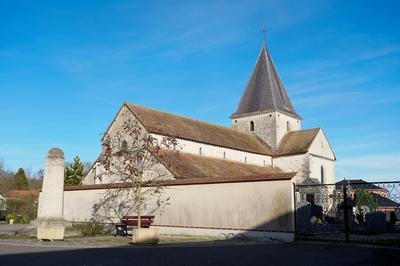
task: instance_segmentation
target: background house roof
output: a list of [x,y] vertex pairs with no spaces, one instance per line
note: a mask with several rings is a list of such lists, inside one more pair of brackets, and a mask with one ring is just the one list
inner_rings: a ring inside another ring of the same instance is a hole
[[400,204],[399,203],[394,201],[389,198],[383,197],[380,195],[376,193],[371,192],[370,194],[372,195],[374,199],[378,206],[378,207],[383,208],[400,208]]
[[344,179],[344,180],[337,182],[336,185],[337,188],[342,186],[345,185],[349,185],[351,189],[363,188],[361,189],[380,190],[385,190],[385,191],[387,190],[383,188],[368,182],[361,179],[354,179],[348,180]]
[[30,197],[37,198],[39,195],[39,191],[34,189],[29,189],[27,190],[13,190],[9,191],[6,195],[7,198],[32,198]]
[[175,177],[179,179],[188,178],[211,178],[234,177],[250,177],[261,176],[271,179],[269,180],[282,179],[291,179],[296,173],[283,173],[280,169],[269,166],[259,166],[241,163],[228,160],[212,158],[208,157],[173,151],[164,149],[159,152],[158,157],[161,162],[166,166]]
[[255,153],[269,155],[272,153],[269,147],[262,141],[255,136],[248,134],[229,128],[189,118],[149,108],[136,105],[127,102],[126,105],[140,121],[149,132],[152,133],[174,137],[223,147]]
[[276,69],[265,43],[264,42],[249,81],[243,94],[238,107],[235,113],[231,115],[231,118],[240,117],[247,114],[276,110],[293,116],[300,119],[293,106]]

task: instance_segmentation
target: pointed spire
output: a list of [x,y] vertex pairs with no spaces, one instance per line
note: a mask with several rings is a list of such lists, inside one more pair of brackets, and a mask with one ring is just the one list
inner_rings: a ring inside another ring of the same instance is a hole
[[231,115],[231,118],[235,118],[256,113],[275,111],[280,111],[300,119],[293,106],[281,80],[270,55],[266,46],[265,39],[263,42],[262,48],[244,93],[237,109],[235,113]]

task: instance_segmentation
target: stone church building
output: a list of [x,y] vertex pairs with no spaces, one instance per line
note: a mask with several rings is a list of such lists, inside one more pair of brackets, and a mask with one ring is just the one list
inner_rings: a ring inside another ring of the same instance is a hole
[[[240,101],[237,109],[231,116],[232,129],[225,127],[129,103],[124,103],[108,130],[118,125],[125,116],[138,120],[148,131],[156,136],[172,136],[177,139],[180,154],[192,158],[188,161],[204,162],[215,161],[216,164],[231,164],[242,170],[234,171],[239,175],[246,175],[247,169],[258,169],[260,173],[273,172],[296,172],[294,182],[300,184],[305,181],[333,184],[335,183],[335,155],[322,128],[302,129],[301,124],[302,119],[295,110],[277,71],[265,43],[263,45],[249,81]],[[91,172],[84,181],[84,184],[104,183],[108,180],[97,180]],[[221,176],[231,176],[225,167],[221,167]],[[208,177],[209,173],[191,173],[199,177]],[[214,178],[216,173],[212,173]]]
[[[231,116],[232,128],[213,124],[166,112],[128,103],[123,104],[106,133],[111,134],[127,119],[138,121],[146,130],[156,138],[171,136],[177,139],[179,154],[167,150],[163,151],[167,156],[158,159],[169,175],[164,182],[171,202],[161,213],[156,213],[155,226],[160,228],[162,233],[203,235],[217,235],[223,233],[242,233],[257,237],[264,236],[292,240],[294,231],[294,198],[293,183],[335,183],[335,155],[322,128],[301,129],[302,119],[296,111],[288,95],[264,42],[247,85],[236,110]],[[106,178],[98,178],[95,166],[85,178],[81,186],[64,187],[64,218],[69,221],[90,221],[93,206],[113,181]]]

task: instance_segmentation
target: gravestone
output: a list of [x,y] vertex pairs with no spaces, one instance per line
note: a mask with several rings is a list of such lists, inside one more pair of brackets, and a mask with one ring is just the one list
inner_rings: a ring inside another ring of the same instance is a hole
[[365,215],[365,225],[366,231],[371,232],[384,232],[386,228],[386,214],[382,212],[370,212]]
[[302,201],[297,204],[296,209],[296,229],[300,232],[306,232],[310,230],[311,224],[311,203],[310,203],[306,201]]

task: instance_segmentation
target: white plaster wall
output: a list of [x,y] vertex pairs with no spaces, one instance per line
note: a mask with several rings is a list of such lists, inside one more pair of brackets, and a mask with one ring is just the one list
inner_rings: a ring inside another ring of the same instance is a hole
[[335,161],[335,156],[323,131],[324,130],[320,130],[310,147],[309,151],[310,157],[310,177],[315,178],[321,181],[321,165],[324,169],[324,184],[332,184],[336,182]]
[[335,161],[329,159],[318,157],[314,155],[310,154],[309,156],[310,168],[310,177],[318,179],[321,183],[321,165],[324,169],[324,183],[327,184],[332,184],[336,183],[335,162]]
[[[232,119],[232,126],[233,128],[248,134],[254,134],[260,138],[272,148],[276,148],[283,137],[287,131],[287,122],[289,122],[291,132],[292,131],[301,129],[301,122],[300,120],[279,112],[272,112],[268,113],[259,114],[251,116]],[[254,123],[254,132],[250,132],[250,123],[252,120]]]
[[107,190],[104,189],[98,189],[94,190],[84,190],[68,191],[64,191],[64,217],[67,221],[76,222],[81,222],[90,221],[93,216],[93,208],[94,204],[98,203],[104,196]]
[[[200,147],[201,149],[201,156],[203,156],[220,159],[224,159],[224,152],[225,154],[225,159],[228,160],[245,163],[261,166],[270,166],[272,163],[272,157],[270,156],[252,153],[232,149],[211,145],[205,144],[187,140],[177,139],[178,145],[177,149],[182,152],[188,153],[196,155],[200,155]],[[160,135],[152,134],[155,138],[160,139],[163,137]]]
[[297,172],[294,181],[297,184],[301,183],[304,179],[308,177],[307,174],[309,166],[309,158],[308,154],[301,154],[299,155],[285,156],[273,158],[273,165],[274,167],[278,167],[284,171],[285,172]]
[[292,222],[293,206],[292,182],[288,181],[265,181],[263,182],[251,182],[204,185],[180,186],[168,187],[167,192],[171,199],[163,214],[159,218],[156,224],[173,225],[187,225],[228,228],[264,229],[280,231],[293,231],[293,226]]
[[[164,197],[170,197],[169,203],[162,211],[156,213],[155,224],[166,226],[213,227],[221,228],[258,229],[277,231],[293,231],[293,186],[290,180],[284,181],[269,181],[215,184],[207,185],[172,186],[166,187]],[[106,191],[105,189],[64,191],[64,218],[69,221],[81,222],[90,220],[92,216],[92,208],[103,196]]]
[[310,147],[309,151],[310,153],[333,160],[335,160],[335,156],[327,139],[325,135],[322,130],[320,130]]

